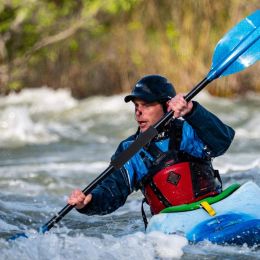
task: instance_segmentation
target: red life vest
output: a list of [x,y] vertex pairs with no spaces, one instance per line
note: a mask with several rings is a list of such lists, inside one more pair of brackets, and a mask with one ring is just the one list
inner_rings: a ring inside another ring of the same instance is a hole
[[195,202],[209,196],[213,196],[221,192],[222,184],[218,171],[214,170],[210,161],[212,160],[196,158],[180,150],[180,145],[182,138],[182,133],[183,121],[179,120],[175,120],[169,127],[168,135],[170,139],[168,152],[162,152],[154,143],[150,143],[148,147],[145,147],[146,151],[155,159],[152,162],[142,151],[140,154],[148,170],[147,175],[140,181],[140,186],[150,207],[153,214],[156,214],[166,207]]
[[156,214],[166,207],[189,203],[197,201],[209,196],[212,196],[218,194],[221,188],[221,184],[216,176],[216,172],[209,165],[191,162],[179,162],[181,163],[174,164],[164,168],[152,176],[149,181],[148,180],[144,186],[144,194],[153,214]]

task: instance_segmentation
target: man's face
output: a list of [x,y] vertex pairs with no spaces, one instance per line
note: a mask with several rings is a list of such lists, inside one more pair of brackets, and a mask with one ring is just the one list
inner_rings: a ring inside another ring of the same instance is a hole
[[137,98],[133,100],[133,102],[135,106],[135,118],[137,122],[141,132],[145,131],[151,126],[158,122],[164,114],[164,112],[161,104],[157,102],[149,103],[148,103],[143,100]]

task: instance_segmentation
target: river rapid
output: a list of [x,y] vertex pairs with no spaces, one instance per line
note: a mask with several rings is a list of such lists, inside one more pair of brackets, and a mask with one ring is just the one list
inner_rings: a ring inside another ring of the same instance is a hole
[[[179,236],[156,233],[145,234],[140,208],[142,196],[138,191],[130,195],[125,205],[113,213],[105,216],[86,216],[78,213],[74,210],[64,217],[57,227],[44,234],[38,234],[37,229],[44,224],[62,208],[66,205],[67,197],[74,188],[84,188],[108,166],[111,157],[121,140],[134,133],[136,126],[133,114],[133,104],[125,104],[121,95],[109,97],[93,97],[79,101],[72,98],[68,90],[53,90],[44,87],[37,89],[26,89],[19,93],[0,98],[0,253],[0,259],[146,259],[260,259],[259,249],[255,248],[216,245],[206,242],[196,245],[189,245],[185,238]],[[244,183],[250,180],[260,185],[260,96],[252,94],[239,99],[228,100],[209,96],[205,91],[195,98],[203,105],[233,127],[236,131],[235,140],[226,154],[214,160],[214,166],[219,169],[223,179],[224,188],[235,182]],[[27,233],[29,238],[20,238],[9,243],[6,238],[22,231]]]

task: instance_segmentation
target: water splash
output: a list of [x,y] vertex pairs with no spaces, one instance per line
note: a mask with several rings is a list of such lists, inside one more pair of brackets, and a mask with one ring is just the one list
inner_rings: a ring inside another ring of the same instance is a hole
[[110,260],[115,259],[145,259],[149,260],[158,259],[179,259],[183,254],[183,247],[187,245],[187,240],[183,237],[172,235],[167,235],[160,233],[155,233],[145,234],[141,232],[138,232],[133,234],[124,236],[119,238],[111,235],[102,234],[101,238],[94,237],[90,237],[79,234],[73,237],[63,234],[58,236],[50,233],[43,235],[32,234],[28,239],[20,238],[10,243],[6,243],[0,240],[3,248],[1,251],[1,256],[5,259],[87,259],[91,259],[95,260],[104,259]]

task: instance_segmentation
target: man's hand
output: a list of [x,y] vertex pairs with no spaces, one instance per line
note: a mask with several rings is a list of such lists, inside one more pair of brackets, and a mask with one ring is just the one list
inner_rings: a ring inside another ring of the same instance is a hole
[[174,110],[174,116],[175,118],[182,117],[189,113],[192,109],[193,108],[193,104],[192,101],[188,102],[184,99],[184,94],[177,94],[177,95],[167,102],[168,107],[168,111]]
[[68,204],[75,206],[76,209],[81,209],[85,207],[92,199],[92,195],[91,194],[85,195],[84,194],[80,189],[75,189],[71,194],[68,199]]

